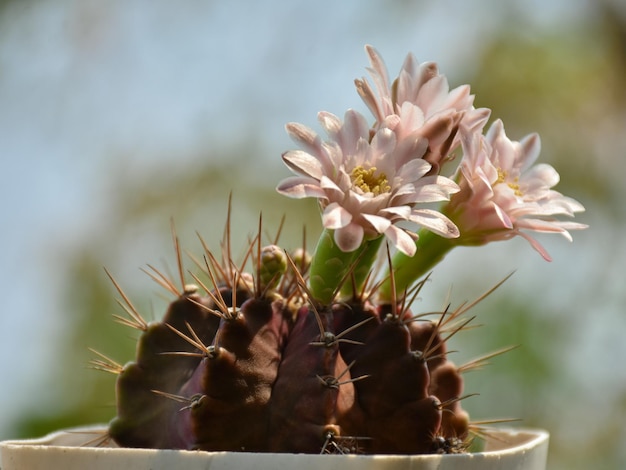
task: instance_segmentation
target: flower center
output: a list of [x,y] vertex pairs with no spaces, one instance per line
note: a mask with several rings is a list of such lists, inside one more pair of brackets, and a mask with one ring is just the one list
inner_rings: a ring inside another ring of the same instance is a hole
[[508,173],[504,170],[497,168],[498,176],[496,184],[501,183],[505,183],[513,190],[515,195],[519,197],[523,197],[523,193],[520,188],[519,181],[519,177],[512,178],[512,181],[508,181]]
[[351,177],[353,185],[359,188],[365,193],[373,193],[375,197],[382,193],[390,191],[391,187],[388,183],[387,176],[383,173],[376,174],[377,168],[373,167],[366,169],[361,166],[357,166],[352,170]]

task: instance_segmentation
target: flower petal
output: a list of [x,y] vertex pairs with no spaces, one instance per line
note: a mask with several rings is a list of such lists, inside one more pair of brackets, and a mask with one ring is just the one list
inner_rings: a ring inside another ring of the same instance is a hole
[[325,172],[328,172],[333,167],[335,163],[331,157],[320,136],[311,129],[299,123],[288,123],[285,128],[290,136],[303,147],[310,154],[319,160],[321,165]]
[[335,242],[340,249],[345,252],[351,252],[359,248],[363,240],[364,230],[362,226],[356,223],[352,223],[340,229],[334,231],[334,238]]
[[322,168],[319,160],[306,152],[299,150],[290,150],[292,151],[285,152],[282,157],[286,165],[293,171],[300,174],[314,178],[318,180],[323,176]]
[[323,213],[322,218],[324,228],[331,229],[338,229],[342,228],[346,226],[351,222],[353,217],[351,213],[337,203],[330,203],[325,209]]
[[521,178],[521,183],[524,184],[524,192],[532,193],[538,190],[551,188],[559,183],[560,177],[557,171],[549,164],[537,164],[528,170]]
[[423,177],[431,168],[431,164],[425,160],[421,158],[414,158],[401,166],[397,173],[397,177],[401,178],[403,182],[407,183],[416,181]]
[[317,181],[311,178],[305,177],[289,177],[281,181],[282,182],[276,188],[279,193],[297,199],[311,197],[326,199],[326,194]]
[[382,209],[379,213],[394,219],[408,220],[411,214],[412,209],[408,205],[399,206],[389,207]]
[[421,209],[417,210],[413,210],[409,220],[445,238],[456,238],[460,235],[459,230],[457,227],[452,221],[442,214],[436,211],[428,209]]
[[362,214],[362,216],[379,234],[383,234],[387,230],[391,224],[391,221],[387,218],[375,215],[367,214]]
[[404,230],[392,224],[385,232],[385,236],[389,239],[398,250],[404,254],[410,257],[414,256],[416,249],[416,244],[414,239]]
[[345,191],[342,187],[326,176],[323,176],[320,181],[320,187],[324,190],[325,194],[331,199],[338,200],[344,199],[343,198]]

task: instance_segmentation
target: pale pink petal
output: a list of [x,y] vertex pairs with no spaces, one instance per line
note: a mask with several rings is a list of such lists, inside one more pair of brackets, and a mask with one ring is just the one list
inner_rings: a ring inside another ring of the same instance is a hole
[[323,226],[328,229],[337,229],[348,226],[353,218],[351,213],[337,203],[330,203],[325,209],[322,216]]
[[316,154],[322,142],[321,138],[311,129],[299,123],[287,123],[285,128],[290,137],[305,148],[312,154]]
[[[395,150],[396,144],[396,137],[393,131],[384,128],[377,132],[374,136],[372,140],[370,145],[374,155],[380,156],[382,158],[391,153]],[[378,163],[373,161],[371,163],[374,167]]]
[[277,187],[277,191],[281,194],[297,199],[311,197],[323,199],[326,199],[326,192],[320,188],[319,184],[315,179],[304,177],[288,177],[281,182]]
[[466,112],[461,122],[460,129],[461,134],[471,135],[472,134],[481,132],[488,120],[491,114],[491,110],[487,108],[480,108],[478,109],[471,109]]
[[409,184],[399,188],[389,200],[388,205],[397,207],[400,206],[413,206],[420,202],[420,197],[419,193],[415,190],[415,186],[413,184]]
[[433,148],[438,146],[448,139],[457,126],[462,116],[463,115],[454,110],[446,110],[436,114],[426,121],[419,129],[418,133],[429,140],[429,147]]
[[[487,207],[493,209],[493,213],[497,222],[496,228],[513,229],[514,227],[513,221],[511,218],[500,206],[494,202],[491,202]],[[489,225],[490,230],[493,229],[493,223]]]
[[[437,64],[433,62],[425,62],[418,67],[416,76],[414,74],[414,83],[413,87],[417,90],[421,89],[424,85],[426,83],[439,74],[439,72]],[[413,101],[417,100],[417,95],[412,97]],[[413,58],[412,54],[408,55]]]
[[551,262],[552,259],[543,246],[535,239],[529,235],[520,231],[516,231],[516,235],[518,235],[527,240],[530,244],[546,261]]
[[355,84],[357,91],[359,95],[363,101],[371,111],[378,123],[382,123],[385,119],[386,113],[382,107],[380,100],[377,98],[375,93],[369,84],[366,80],[362,80],[356,79]]
[[550,188],[559,183],[560,177],[557,171],[550,165],[545,163],[535,165],[532,167],[522,176],[521,181],[524,185],[524,190],[527,192],[532,192],[538,189],[546,188]]
[[[539,135],[535,133],[529,135],[524,138],[519,142],[520,146],[520,155],[523,155],[523,163],[520,164],[520,170],[523,172],[530,168],[531,165],[536,161],[539,156],[540,152],[541,144]],[[558,184],[558,172],[557,174],[557,180],[552,185]]]
[[405,137],[419,129],[422,136],[426,136],[425,133],[421,132],[421,129],[425,122],[425,117],[424,112],[420,107],[409,101],[405,101],[399,108],[397,113],[398,119],[398,124],[394,130],[396,130],[401,138]]
[[342,128],[343,124],[339,117],[331,113],[322,111],[318,113],[318,120],[331,139],[334,139],[338,135]]
[[416,250],[416,246],[415,241],[412,237],[408,235],[406,231],[394,225],[390,225],[385,232],[385,236],[390,240],[395,248],[404,254],[410,257],[414,256]]
[[343,196],[345,191],[336,183],[332,180],[326,176],[323,176],[319,183],[320,187],[332,198],[341,199]]
[[375,91],[365,78],[355,80],[357,91],[372,113],[380,125],[386,116],[393,112],[390,96],[390,90],[386,67],[381,57],[375,49],[371,46],[367,45],[365,49],[370,61],[371,66],[368,70],[374,83]]
[[[521,229],[527,229],[538,232],[545,233],[558,233],[562,235],[571,242],[573,239],[565,227],[563,227],[564,222],[557,221],[556,219],[549,220],[526,218],[518,220],[517,227]],[[584,224],[569,223],[569,230],[576,226],[578,229],[587,227],[580,227]]]
[[352,223],[344,227],[334,231],[334,238],[335,242],[340,249],[345,252],[351,252],[359,248],[363,240],[364,234],[364,230],[362,226],[356,223]]
[[585,210],[584,206],[576,200],[572,198],[563,195],[554,191],[558,196],[552,196],[553,198],[558,199],[559,203],[562,207],[566,208],[565,213],[568,215],[572,216],[576,213],[580,212],[584,212]]
[[282,157],[286,165],[293,171],[300,174],[314,178],[318,180],[322,177],[323,174],[321,165],[319,160],[306,152],[299,150],[290,150],[292,151],[285,152]]
[[391,221],[387,218],[380,216],[368,214],[362,214],[362,216],[376,231],[376,232],[381,234],[384,233],[391,224]]
[[571,200],[574,205],[570,204],[570,199],[560,195],[560,193],[554,194],[557,191],[549,191],[547,196],[543,199],[538,201],[535,205],[528,204],[528,208],[526,211],[524,207],[516,208],[516,214],[524,215],[529,214],[541,216],[561,215],[574,216],[576,212],[580,212],[580,210],[573,210],[582,207],[577,201]]
[[580,223],[564,221],[559,221],[559,226],[565,230],[567,231],[572,230],[581,230],[589,228],[589,225]]
[[407,204],[402,206],[388,207],[380,211],[380,214],[387,215],[391,216],[389,218],[395,219],[408,220],[411,214],[411,208]]
[[421,158],[414,158],[401,166],[397,172],[397,176],[403,181],[416,181],[423,177],[431,168],[431,164],[425,160]]
[[309,153],[317,158],[325,172],[328,172],[333,167],[335,163],[331,158],[320,136],[316,134],[313,130],[299,123],[288,123],[285,127],[289,135]]
[[365,118],[359,113],[353,110],[348,110],[345,114],[343,122],[336,116],[330,113],[324,112],[318,113],[318,118],[320,122],[325,129],[330,139],[337,144],[343,155],[355,154],[359,141],[363,139],[369,140],[369,126]]
[[386,93],[389,88],[389,80],[387,74],[387,68],[381,56],[375,48],[370,45],[366,45],[365,49],[370,61],[371,67],[369,70],[372,72],[372,76],[378,89],[379,94]]
[[461,85],[451,90],[446,97],[445,102],[445,107],[456,109],[456,110],[469,109],[473,103],[474,99],[473,95],[470,94],[470,89],[469,85]]
[[[422,180],[416,188],[416,192],[419,196],[419,202],[425,203],[442,201],[444,200],[448,200],[452,194],[459,192],[460,188],[456,183],[448,178],[440,176],[436,176],[432,177],[428,177],[422,178]],[[430,184],[428,180],[429,178],[433,178],[435,180]]]
[[398,78],[397,95],[397,101],[400,106],[407,101],[417,103],[419,93],[422,87],[429,81],[438,75],[438,66],[433,62],[427,62],[415,67],[415,58],[412,54],[408,54],[403,69],[400,73]]
[[415,132],[409,136],[406,136],[398,142],[394,152],[395,158],[395,167],[401,169],[398,171],[403,171],[402,167],[408,163],[415,161],[419,165],[428,164],[428,166],[424,173],[417,176],[411,175],[402,175],[403,178],[412,179],[417,179],[430,170],[431,165],[422,158],[425,155],[428,148],[428,140]]
[[439,108],[445,99],[449,90],[447,79],[442,75],[437,75],[424,84],[421,88],[417,97],[416,104],[424,110],[427,117],[431,116]]
[[428,209],[414,209],[409,219],[411,221],[445,238],[455,238],[459,237],[459,230],[453,222],[439,212]]
[[491,125],[488,130],[485,136],[487,141],[491,146],[493,143],[504,131],[503,123],[501,119],[496,119]]
[[342,134],[346,136],[346,142],[356,142],[362,139],[369,140],[370,134],[370,129],[367,121],[363,115],[353,109],[349,109],[344,116],[344,125],[340,132]]

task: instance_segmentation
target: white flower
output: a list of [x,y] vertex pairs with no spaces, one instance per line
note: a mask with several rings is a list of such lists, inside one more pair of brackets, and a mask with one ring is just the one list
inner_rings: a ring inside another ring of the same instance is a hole
[[578,202],[551,189],[559,182],[559,175],[553,167],[547,164],[533,165],[540,152],[540,140],[538,134],[531,134],[519,142],[512,141],[507,138],[501,120],[496,120],[485,136],[478,134],[468,134],[463,142],[464,155],[459,167],[458,181],[461,188],[443,210],[458,226],[461,232],[459,244],[476,245],[495,240],[503,240],[519,235],[526,239],[546,260],[550,260],[548,253],[537,241],[522,230],[558,233],[571,241],[569,230],[585,229],[586,225],[557,219],[555,215],[573,217],[575,213],[584,211],[584,207]]
[[399,251],[411,256],[415,253],[415,233],[398,226],[399,222],[409,221],[447,238],[457,237],[459,233],[456,227],[447,217],[432,209],[416,207],[420,204],[449,200],[450,195],[458,191],[458,186],[450,179],[438,175],[425,176],[432,166],[422,158],[429,143],[420,135],[399,139],[392,130],[383,126],[372,135],[364,116],[350,109],[345,116],[345,123],[330,113],[322,112],[317,115],[330,140],[325,141],[309,128],[297,123],[289,123],[286,128],[291,137],[302,146],[304,150],[290,150],[283,155],[284,162],[297,176],[284,179],[276,189],[282,194],[295,198],[316,197],[323,211],[322,218],[324,228],[333,230],[335,242],[342,251],[349,252],[356,250],[364,241],[385,235]]
[[457,134],[460,125],[470,132],[481,131],[490,114],[490,109],[474,109],[473,104],[474,96],[470,94],[470,87],[464,84],[450,91],[446,76],[439,74],[437,64],[430,62],[419,64],[412,54],[408,54],[398,76],[391,85],[385,64],[376,50],[370,46],[365,47],[371,63],[369,70],[374,85],[373,89],[366,78],[355,80],[357,91],[376,119],[375,129],[384,127],[394,130],[399,141],[410,135],[416,134],[428,139],[428,149],[424,158],[433,165],[433,172],[438,173],[440,163],[459,145],[460,139]]

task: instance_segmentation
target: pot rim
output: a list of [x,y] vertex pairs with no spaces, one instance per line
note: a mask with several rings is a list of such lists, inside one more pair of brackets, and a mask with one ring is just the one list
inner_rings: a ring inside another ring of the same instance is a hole
[[[0,441],[0,451],[5,448],[25,446],[67,449],[76,449],[114,452],[118,453],[139,452],[153,453],[158,452],[179,452],[185,454],[197,454],[201,452],[212,455],[229,453],[262,455],[267,456],[294,455],[310,455],[314,456],[317,454],[265,453],[185,450],[138,448],[125,448],[119,447],[113,443],[101,446],[91,445],[98,440],[92,436],[98,434],[102,436],[106,433],[107,425],[97,424],[57,430],[38,438]],[[527,451],[548,442],[549,434],[547,430],[533,428],[485,427],[488,431],[485,441],[485,450],[460,454],[360,454],[324,455],[325,458],[352,456],[357,458],[368,457],[382,458],[389,457],[418,457],[422,459],[438,459],[442,458],[455,459],[471,456],[477,457],[482,456],[504,455]]]

